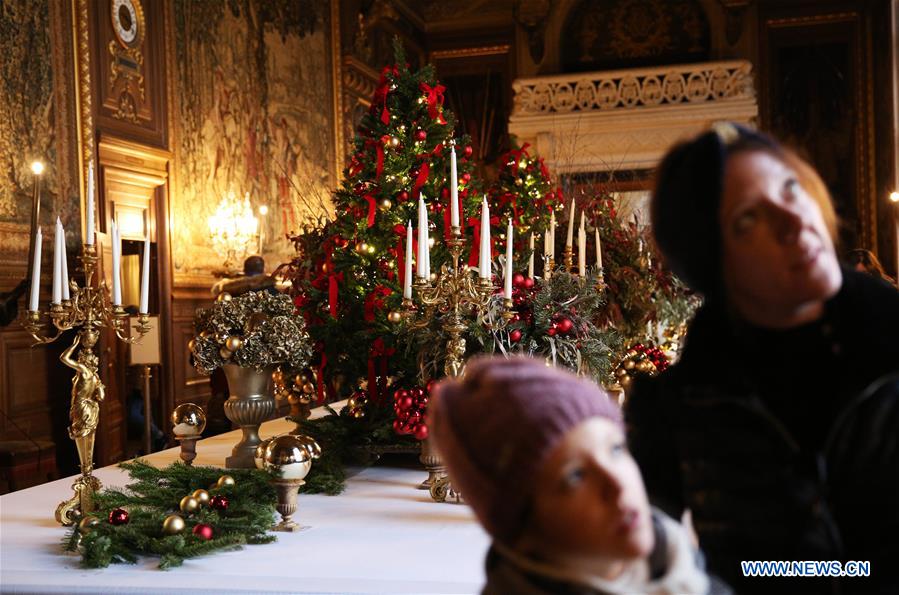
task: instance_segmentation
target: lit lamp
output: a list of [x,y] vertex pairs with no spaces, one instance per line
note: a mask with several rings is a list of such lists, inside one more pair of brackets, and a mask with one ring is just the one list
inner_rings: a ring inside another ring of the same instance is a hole
[[237,262],[243,260],[258,241],[259,221],[254,215],[247,192],[241,201],[232,191],[223,196],[214,214],[209,218],[208,222],[213,249],[218,253],[227,254],[224,264],[225,274],[229,273],[237,268]]

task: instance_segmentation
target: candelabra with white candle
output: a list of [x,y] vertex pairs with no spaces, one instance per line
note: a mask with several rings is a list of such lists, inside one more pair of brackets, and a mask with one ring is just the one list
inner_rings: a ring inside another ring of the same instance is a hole
[[571,272],[573,267],[573,238],[574,224],[576,215],[575,204],[575,200],[572,198],[571,202],[568,225],[565,248],[563,255],[565,269],[567,272]]
[[[462,334],[468,329],[468,319],[478,317],[486,312],[497,289],[492,280],[489,208],[484,200],[482,207],[479,253],[480,260],[477,275],[473,275],[467,264],[460,260],[466,242],[459,225],[453,225],[446,243],[452,259],[441,266],[440,272],[432,275],[430,267],[427,208],[420,197],[418,219],[418,244],[415,279],[411,281],[412,228],[410,223],[406,230],[406,254],[404,284],[403,312],[390,318],[396,321],[404,321],[412,332],[430,327],[437,323],[447,337],[444,361],[444,375],[453,377],[463,375],[466,340]],[[430,475],[421,487],[431,490],[432,497],[439,500],[442,493],[445,499],[446,480],[442,461],[427,439],[423,442],[421,460]],[[510,226],[507,238],[507,262],[505,271],[510,281],[512,230]],[[510,313],[512,300],[503,303]]]
[[[106,391],[98,375],[99,359],[94,350],[102,328],[111,328],[119,339],[127,343],[138,341],[150,330],[147,302],[149,274],[149,242],[145,240],[144,269],[142,273],[140,314],[134,328],[137,334],[129,336],[127,328],[128,314],[121,306],[121,282],[118,274],[114,274],[112,296],[104,281],[95,279],[98,259],[93,226],[93,165],[89,169],[85,240],[79,257],[84,275],[84,286],[69,278],[65,246],[65,231],[59,219],[55,223],[52,294],[48,311],[40,311],[40,279],[42,234],[38,226],[31,239],[33,244],[32,282],[28,312],[21,323],[38,344],[52,343],[65,331],[78,329],[74,342],[59,356],[61,361],[76,372],[72,382],[69,435],[74,441],[78,451],[81,473],[73,485],[74,495],[57,506],[55,515],[58,522],[68,526],[95,509],[94,493],[100,489],[100,482],[93,475],[93,452],[101,402]],[[121,250],[116,230],[113,246],[114,269],[118,269]]]

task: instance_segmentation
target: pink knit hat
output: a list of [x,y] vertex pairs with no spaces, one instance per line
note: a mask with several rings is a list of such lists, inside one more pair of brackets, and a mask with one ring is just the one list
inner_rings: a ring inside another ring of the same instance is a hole
[[523,527],[524,517],[534,492],[534,477],[542,463],[567,432],[582,422],[593,417],[603,417],[622,425],[622,415],[617,405],[593,382],[545,365],[544,361],[522,357],[487,357],[470,360],[464,378],[443,380],[438,384],[428,412],[429,429],[454,485],[470,505],[486,530],[497,540],[511,545]]

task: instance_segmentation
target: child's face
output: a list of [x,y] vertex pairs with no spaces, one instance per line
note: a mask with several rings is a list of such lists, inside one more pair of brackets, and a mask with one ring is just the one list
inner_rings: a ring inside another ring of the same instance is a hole
[[579,424],[552,451],[537,474],[531,537],[537,539],[541,549],[555,556],[563,555],[601,557],[613,560],[624,560],[648,556],[655,542],[648,500],[639,470],[627,448],[624,434],[619,427],[607,419],[596,417]]

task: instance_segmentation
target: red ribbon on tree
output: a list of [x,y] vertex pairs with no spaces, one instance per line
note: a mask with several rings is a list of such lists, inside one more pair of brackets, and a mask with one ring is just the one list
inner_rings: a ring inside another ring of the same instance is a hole
[[378,87],[375,92],[373,99],[373,106],[381,104],[383,105],[381,116],[382,123],[386,125],[389,124],[390,116],[387,105],[387,98],[389,91],[389,82],[387,78],[387,74],[392,72],[394,76],[398,76],[398,70],[396,66],[385,66],[381,74]]
[[444,96],[445,86],[438,84],[433,87],[423,82],[420,85],[420,89],[427,94],[428,111],[430,119],[437,119],[442,124],[447,124],[442,114],[438,110],[438,105],[442,105],[444,101]]
[[373,195],[368,194],[364,197],[368,204],[367,224],[368,228],[374,226],[377,209],[376,201]]
[[429,174],[429,163],[426,159],[420,166],[419,171],[412,188],[411,196],[413,200],[417,200],[418,195],[420,190],[427,181]]
[[513,173],[517,175],[519,167],[519,161],[522,156],[529,157],[529,154],[526,149],[530,146],[529,143],[525,143],[518,149],[512,150],[508,152],[508,154],[512,161],[511,170],[512,168]]
[[385,305],[384,298],[393,293],[392,289],[382,285],[378,285],[367,295],[364,301],[364,320],[367,322],[373,322],[377,312],[383,309]]

